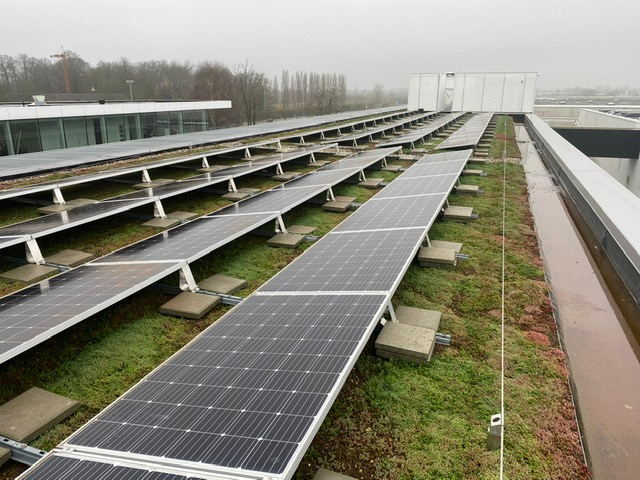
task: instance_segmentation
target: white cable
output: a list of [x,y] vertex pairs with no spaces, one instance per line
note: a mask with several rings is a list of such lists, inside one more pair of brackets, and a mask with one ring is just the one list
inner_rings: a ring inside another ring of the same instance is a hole
[[504,400],[505,396],[505,255],[506,233],[506,167],[507,163],[506,158],[507,126],[506,116],[505,118],[504,129],[504,139],[502,156],[503,164],[503,177],[502,220],[502,271],[501,294],[501,407],[500,412],[501,420],[500,451],[500,479],[504,479],[504,436],[505,414]]

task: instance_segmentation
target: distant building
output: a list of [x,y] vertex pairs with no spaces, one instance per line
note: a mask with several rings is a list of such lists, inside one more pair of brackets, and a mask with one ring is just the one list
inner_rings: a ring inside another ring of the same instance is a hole
[[0,106],[0,156],[13,155],[91,145],[194,132],[204,131],[210,128],[208,111],[218,109],[231,108],[231,101],[195,101],[188,102],[74,103],[70,104],[20,105]]

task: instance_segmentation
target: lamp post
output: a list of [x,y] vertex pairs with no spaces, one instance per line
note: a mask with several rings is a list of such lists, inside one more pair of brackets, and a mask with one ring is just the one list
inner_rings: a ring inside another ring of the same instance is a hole
[[126,80],[126,82],[129,86],[130,94],[130,100],[133,101],[132,86],[132,85],[134,82],[134,80]]

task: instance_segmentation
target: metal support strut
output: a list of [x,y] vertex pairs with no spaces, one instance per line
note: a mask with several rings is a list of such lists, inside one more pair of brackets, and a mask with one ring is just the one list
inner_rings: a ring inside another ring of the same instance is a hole
[[179,286],[180,290],[185,291],[189,291],[194,292],[198,290],[198,286],[194,278],[189,266],[185,261],[183,264],[179,272]]
[[161,218],[166,219],[167,217],[160,199],[156,199],[154,202],[154,217],[157,218]]
[[392,305],[391,301],[389,301],[387,305],[387,308],[389,312],[390,316],[392,322],[397,323],[398,323],[398,320],[396,316],[395,311]]
[[62,193],[59,187],[55,187],[53,190],[53,200],[54,204],[66,205],[66,202],[63,197]]
[[34,238],[31,238],[25,242],[26,258],[29,263],[41,264],[45,262],[44,258],[37,242]]
[[276,219],[276,224],[275,229],[276,233],[284,233],[284,234],[288,233],[282,217],[280,214]]
[[331,187],[329,187],[327,191],[326,201],[328,202],[331,201],[335,201],[335,197],[333,191]]

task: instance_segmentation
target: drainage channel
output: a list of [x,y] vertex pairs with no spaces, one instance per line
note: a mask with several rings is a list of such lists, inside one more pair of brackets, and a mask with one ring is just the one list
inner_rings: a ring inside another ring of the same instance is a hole
[[624,315],[616,303],[616,297],[621,297],[620,292],[609,290],[605,280],[562,199],[560,188],[555,185],[523,126],[517,126],[516,130],[529,188],[529,197],[548,278],[553,294],[554,305],[561,340],[567,356],[571,384],[575,399],[589,466],[595,479],[637,479],[640,465],[640,349],[635,333],[637,322],[636,314],[626,309]]

